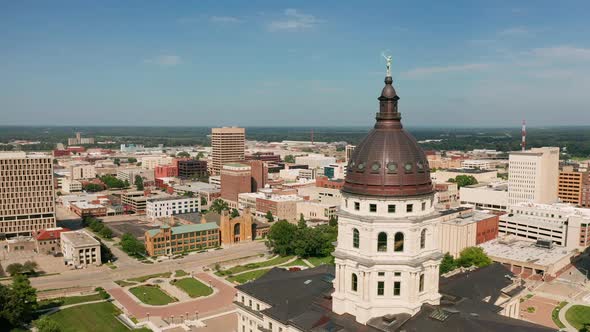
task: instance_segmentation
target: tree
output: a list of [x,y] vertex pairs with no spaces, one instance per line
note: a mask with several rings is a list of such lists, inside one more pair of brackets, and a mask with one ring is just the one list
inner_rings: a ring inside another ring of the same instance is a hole
[[131,233],[125,233],[121,238],[121,248],[128,254],[132,256],[139,257],[145,255],[145,247],[143,243],[135,238]]
[[113,231],[109,228],[105,226],[100,230],[99,235],[106,239],[111,239],[113,236]]
[[218,213],[218,214],[222,214],[223,211],[225,211],[229,210],[229,206],[227,202],[221,199],[217,199],[213,201],[210,208],[211,210]]
[[120,159],[118,158],[114,158],[113,162],[118,166],[120,166]]
[[459,188],[471,185],[473,185],[478,183],[477,179],[474,177],[470,175],[459,175],[455,177],[455,181],[457,184],[457,185]]
[[291,163],[295,163],[295,157],[292,155],[286,155],[284,158],[284,162]]
[[272,213],[271,211],[267,211],[266,216],[265,216],[268,222],[270,223],[274,222],[274,218]]
[[101,191],[105,188],[102,185],[94,183],[88,183],[83,186],[83,189],[88,192],[96,192]]
[[482,248],[478,247],[467,247],[461,251],[459,258],[457,259],[457,263],[459,266],[466,267],[475,266],[480,267],[484,267],[492,264],[492,260],[486,255]]
[[453,256],[448,253],[446,253],[442,259],[439,272],[441,275],[451,271],[457,268],[457,263],[454,259]]
[[[12,284],[9,288],[3,287],[0,291],[1,306],[0,307],[0,320],[6,320],[11,326],[23,326],[32,320],[34,311],[37,304],[36,290],[32,287],[28,278],[24,275],[20,274],[16,274],[12,279]],[[5,327],[3,323],[1,327]]]
[[204,153],[202,152],[198,152],[197,156],[193,159],[198,160],[199,160],[203,158],[204,157]]
[[123,188],[127,188],[131,185],[130,184],[129,182],[126,178],[123,183]]
[[188,152],[184,151],[177,153],[177,155],[175,156],[182,158],[190,158],[190,154]]
[[53,320],[48,317],[50,316],[42,316],[42,317],[36,320],[33,324],[37,329],[40,332],[61,332],[61,327]]
[[135,183],[137,190],[144,190],[144,188],[143,179],[141,175],[135,175]]
[[333,227],[337,227],[338,223],[338,217],[335,215],[334,215],[330,217],[329,221],[329,225]]
[[231,211],[230,217],[232,218],[236,218],[239,217],[239,211],[237,209],[233,208]]
[[12,263],[14,264],[10,264],[5,268],[6,272],[12,276],[14,276],[23,272],[24,268],[22,264],[18,263]]
[[38,268],[38,264],[34,261],[26,261],[23,265],[23,273],[28,273],[30,274],[35,272]]
[[128,159],[128,163],[137,163],[137,159],[133,157],[129,157]]
[[308,227],[307,226],[307,224],[303,214],[301,212],[300,217],[298,224],[298,228],[300,229]]
[[200,198],[201,206],[206,206],[207,204],[207,198],[205,196],[201,196]]
[[282,256],[286,256],[294,253],[293,242],[296,236],[297,226],[288,222],[283,220],[276,223],[272,225],[267,236],[266,243],[269,248],[274,252]]
[[191,191],[188,191],[184,192],[183,196],[188,197],[193,197],[194,195],[195,194]]
[[128,187],[128,183],[127,180],[123,181],[111,175],[105,175],[100,177],[100,179],[107,187],[108,188],[123,188]]

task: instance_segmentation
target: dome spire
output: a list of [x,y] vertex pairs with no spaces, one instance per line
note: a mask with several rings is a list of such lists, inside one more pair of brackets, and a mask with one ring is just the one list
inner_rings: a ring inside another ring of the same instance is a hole
[[386,56],[384,53],[383,56],[386,60],[386,76],[384,81],[385,85],[382,91],[381,95],[378,99],[380,103],[380,109],[376,117],[377,122],[374,128],[394,127],[401,128],[401,115],[398,111],[397,106],[399,98],[392,84],[393,82],[391,74],[391,64],[392,56]]

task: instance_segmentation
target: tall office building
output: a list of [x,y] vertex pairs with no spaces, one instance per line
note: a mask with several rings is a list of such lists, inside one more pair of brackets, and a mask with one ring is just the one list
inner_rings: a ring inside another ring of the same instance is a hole
[[236,163],[224,164],[221,173],[221,198],[228,203],[230,208],[238,208],[238,195],[241,193],[248,193],[252,191],[252,179],[251,166],[244,164]]
[[521,202],[548,203],[552,203],[558,200],[559,156],[559,147],[544,147],[542,148],[534,148],[530,150],[522,152],[511,152],[509,158],[509,171],[508,192],[509,206]]
[[8,153],[4,152],[0,154],[0,232],[9,237],[20,235],[31,235],[32,232],[44,229],[56,227],[54,190],[53,185],[53,159],[49,156],[28,156],[23,152]]
[[587,177],[587,172],[582,172],[574,170],[573,166],[564,166],[559,174],[558,189],[558,197],[562,202],[574,204],[580,206],[582,205],[582,196],[584,184],[584,178]]
[[348,144],[345,148],[345,162],[348,163],[351,158],[355,148],[357,146]]
[[210,168],[210,173],[213,175],[219,175],[224,164],[242,161],[245,159],[245,129],[236,127],[224,127],[220,128],[212,128],[211,142],[212,148],[212,162]]

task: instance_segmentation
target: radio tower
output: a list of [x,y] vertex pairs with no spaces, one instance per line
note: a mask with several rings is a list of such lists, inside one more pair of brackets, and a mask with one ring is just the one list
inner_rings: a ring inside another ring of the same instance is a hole
[[524,119],[522,122],[522,136],[521,147],[523,152],[525,151],[526,147],[526,122]]

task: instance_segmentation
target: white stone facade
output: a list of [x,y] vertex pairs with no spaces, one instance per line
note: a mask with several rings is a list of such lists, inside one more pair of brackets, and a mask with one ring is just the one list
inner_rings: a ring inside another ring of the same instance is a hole
[[155,199],[148,199],[146,202],[146,216],[151,219],[164,218],[183,213],[194,213],[200,211],[200,197],[182,197],[174,197]]
[[534,148],[528,151],[511,153],[509,157],[509,185],[508,187],[509,205],[524,202],[542,203],[545,204],[557,202],[558,198],[559,156],[559,148],[555,147],[545,147],[541,148]]
[[338,242],[335,252],[336,278],[334,283],[335,291],[333,295],[333,311],[338,314],[348,313],[354,316],[359,323],[365,324],[369,319],[388,314],[403,313],[414,314],[418,312],[423,303],[438,304],[440,299],[438,288],[439,266],[442,255],[439,250],[438,239],[438,215],[434,211],[432,194],[413,198],[372,198],[343,193],[343,201],[339,215],[339,230]]

